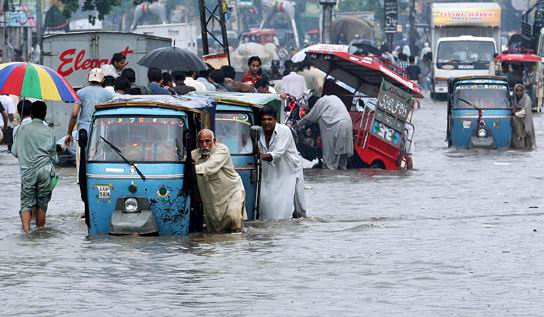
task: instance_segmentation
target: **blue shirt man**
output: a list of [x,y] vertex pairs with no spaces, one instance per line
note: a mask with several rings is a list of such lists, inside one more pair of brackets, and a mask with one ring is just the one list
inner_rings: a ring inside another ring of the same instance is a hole
[[[80,99],[80,103],[75,103],[72,112],[68,127],[67,134],[65,138],[65,144],[68,148],[72,144],[73,140],[72,133],[77,121],[78,125],[78,134],[80,129],[85,129],[88,133],[92,116],[95,111],[95,106],[102,103],[109,101],[113,98],[113,95],[104,88],[100,86],[104,78],[103,71],[99,68],[95,68],[90,71],[88,79],[89,86],[83,88],[76,93]],[[76,168],[79,174],[79,146],[76,146]]]
[[149,68],[147,74],[149,82],[148,87],[151,91],[151,94],[156,95],[171,95],[169,91],[161,86],[160,84],[162,80],[162,73],[160,69],[156,68]]
[[80,99],[80,103],[74,104],[65,140],[66,145],[69,146],[73,140],[72,135],[73,128],[74,128],[77,120],[77,131],[84,129],[88,132],[92,116],[95,111],[95,105],[110,101],[113,97],[112,94],[100,85],[104,78],[102,70],[98,68],[93,68],[88,76],[89,86],[81,89],[76,93]]

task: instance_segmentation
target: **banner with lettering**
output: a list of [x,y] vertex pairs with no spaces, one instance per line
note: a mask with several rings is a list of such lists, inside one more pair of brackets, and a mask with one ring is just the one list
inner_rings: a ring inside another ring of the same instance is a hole
[[499,27],[501,19],[501,7],[496,3],[464,3],[460,5],[456,3],[433,3],[432,16],[434,26],[449,26],[462,25],[485,26]]
[[21,0],[20,2],[10,7],[9,11],[5,11],[6,26],[11,27],[36,27],[36,16],[37,0]]
[[404,127],[410,116],[413,106],[413,98],[411,94],[385,81],[382,81],[375,112],[374,120],[372,124],[371,133],[375,135],[397,147],[399,147],[401,142],[401,138],[404,131]]

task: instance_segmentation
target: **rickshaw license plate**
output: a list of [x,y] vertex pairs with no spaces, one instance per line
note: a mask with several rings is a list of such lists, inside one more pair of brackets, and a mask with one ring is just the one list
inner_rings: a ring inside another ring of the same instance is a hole
[[110,199],[111,197],[111,184],[106,184],[104,185],[96,185],[96,187],[98,191],[98,198],[101,199]]

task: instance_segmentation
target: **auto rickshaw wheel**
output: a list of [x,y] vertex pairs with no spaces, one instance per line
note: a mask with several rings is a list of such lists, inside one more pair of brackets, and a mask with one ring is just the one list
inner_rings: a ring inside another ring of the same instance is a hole
[[375,162],[374,160],[370,166],[370,168],[374,168],[385,169],[385,164],[381,161],[379,160],[375,160]]

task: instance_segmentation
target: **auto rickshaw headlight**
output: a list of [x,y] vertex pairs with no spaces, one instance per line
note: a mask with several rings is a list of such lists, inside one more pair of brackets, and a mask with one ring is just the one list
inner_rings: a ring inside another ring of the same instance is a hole
[[478,137],[482,137],[482,138],[487,136],[487,132],[486,129],[482,128],[481,127],[478,131]]
[[128,198],[125,200],[124,207],[124,211],[130,213],[137,212],[139,208],[138,202],[136,198]]

